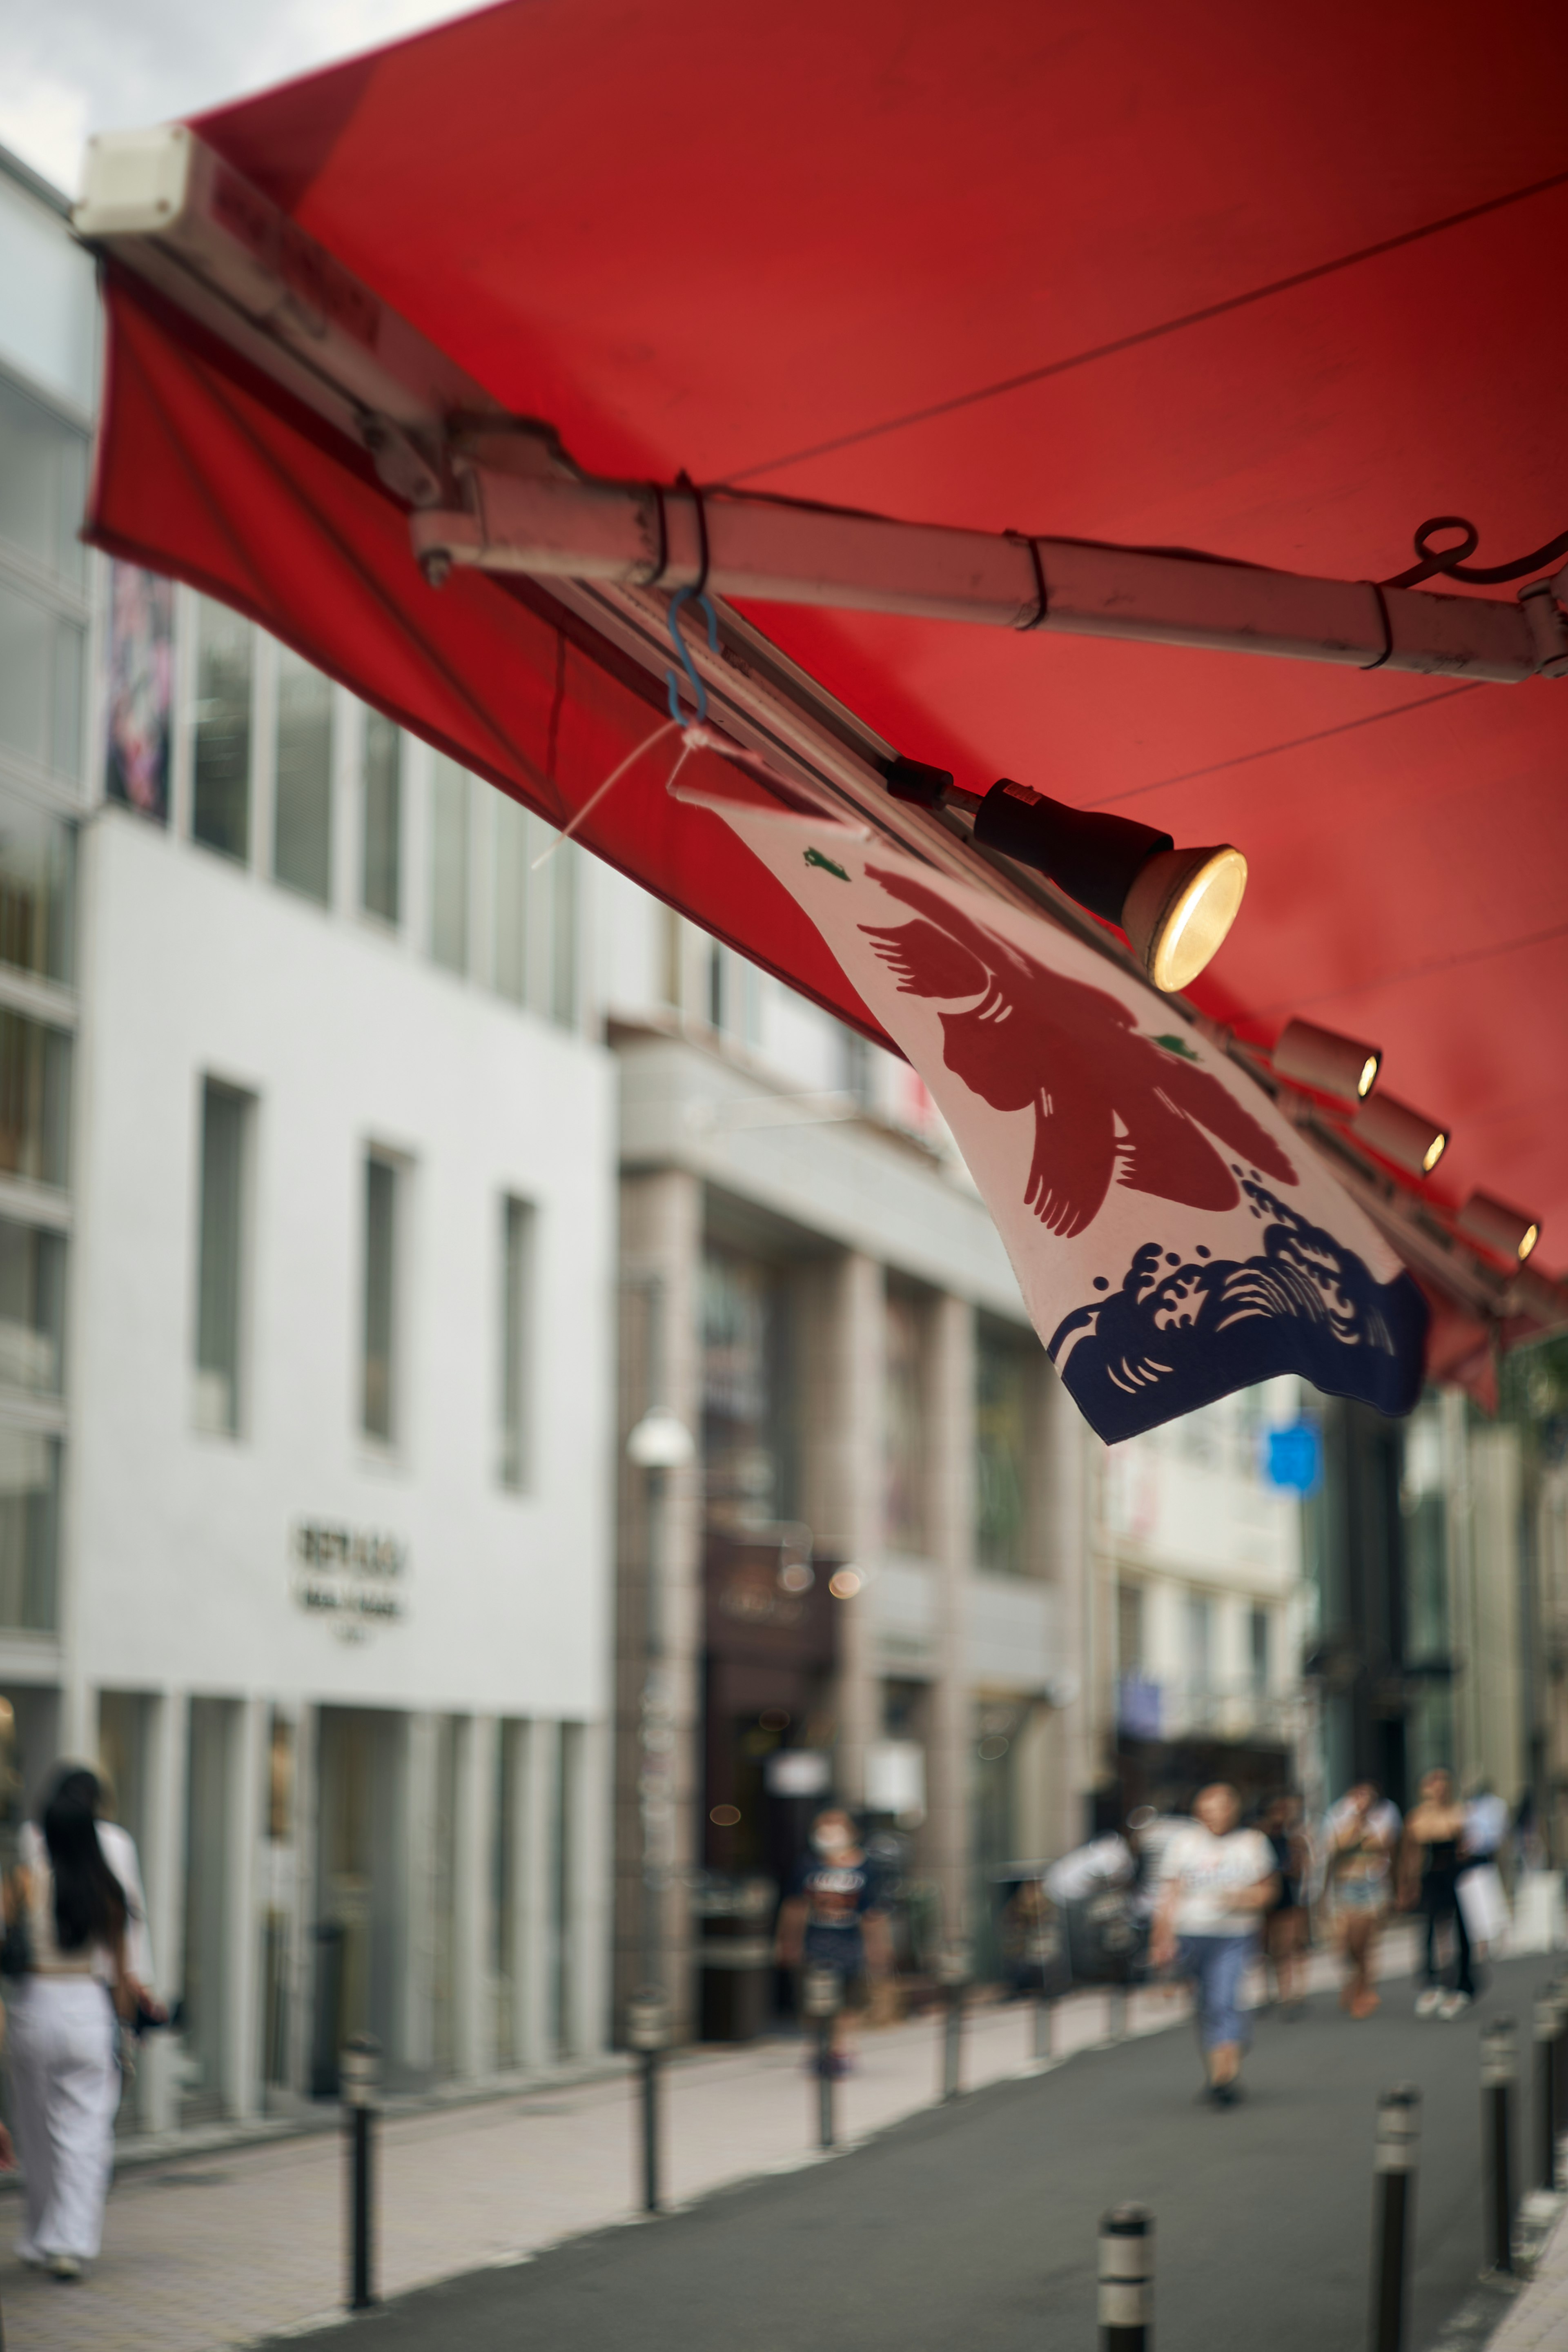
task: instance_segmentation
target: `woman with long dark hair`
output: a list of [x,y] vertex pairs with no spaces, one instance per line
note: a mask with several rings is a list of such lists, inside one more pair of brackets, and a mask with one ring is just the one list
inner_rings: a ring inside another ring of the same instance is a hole
[[41,1840],[29,1843],[29,1858],[13,1873],[5,1886],[5,1916],[13,1954],[21,1965],[11,1992],[9,2037],[17,2135],[26,2179],[26,2216],[18,2250],[22,2259],[64,2280],[79,2279],[99,2252],[111,2163],[113,2122],[119,2100],[118,2016],[131,2013],[135,1990],[125,1967],[125,1940],[130,1910],[124,1888],[105,1859],[100,1842],[91,1776],[79,1771],[62,1777],[43,1809]]

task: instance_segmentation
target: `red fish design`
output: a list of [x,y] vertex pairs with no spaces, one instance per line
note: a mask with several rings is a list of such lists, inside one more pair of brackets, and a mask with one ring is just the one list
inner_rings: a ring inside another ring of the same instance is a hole
[[999,1112],[1034,1109],[1036,1141],[1026,1202],[1049,1231],[1067,1238],[1082,1231],[1099,1214],[1111,1182],[1194,1208],[1220,1212],[1237,1206],[1241,1194],[1230,1167],[1209,1139],[1216,1136],[1252,1168],[1294,1186],[1297,1173],[1276,1141],[1215,1076],[1138,1034],[1132,1013],[1114,995],[1049,971],[936,891],[901,875],[867,865],[866,876],[916,911],[917,919],[899,926],[861,926],[903,993],[963,1003],[942,1013],[946,1066]]

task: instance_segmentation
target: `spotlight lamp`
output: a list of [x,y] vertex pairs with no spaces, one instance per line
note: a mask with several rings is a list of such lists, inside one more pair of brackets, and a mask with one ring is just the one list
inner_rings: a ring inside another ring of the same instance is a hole
[[1458,1231],[1500,1258],[1511,1263],[1524,1264],[1535,1247],[1540,1235],[1540,1220],[1478,1191],[1470,1194],[1459,1211],[1456,1221]]
[[1178,849],[1171,835],[1127,818],[1069,807],[1011,779],[1002,779],[982,796],[959,789],[947,772],[900,759],[887,766],[888,787],[896,798],[962,810],[973,817],[974,842],[1042,872],[1078,905],[1123,929],[1146,974],[1162,992],[1178,992],[1197,977],[1215,954],[1236,919],[1247,882],[1244,854],[1229,844]]
[[1364,1101],[1375,1086],[1383,1058],[1382,1049],[1299,1020],[1291,1020],[1281,1033],[1270,1056],[1275,1073],[1301,1087],[1353,1105]]
[[1434,1171],[1450,1139],[1449,1131],[1436,1120],[1380,1092],[1359,1105],[1352,1121],[1352,1133],[1384,1159],[1415,1177],[1424,1179]]

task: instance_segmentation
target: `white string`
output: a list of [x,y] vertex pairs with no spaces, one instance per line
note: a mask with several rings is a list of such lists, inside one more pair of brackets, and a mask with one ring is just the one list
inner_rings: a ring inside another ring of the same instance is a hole
[[573,837],[600,801],[641,756],[682,724],[678,719],[665,721],[628,752],[572,818],[567,825],[532,862],[531,870],[538,871]]

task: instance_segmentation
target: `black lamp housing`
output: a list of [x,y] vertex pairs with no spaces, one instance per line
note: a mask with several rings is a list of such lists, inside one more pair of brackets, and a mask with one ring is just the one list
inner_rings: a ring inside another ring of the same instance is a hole
[[1172,835],[1128,818],[1070,807],[1011,779],[1002,779],[982,797],[956,787],[950,772],[899,757],[888,761],[883,771],[892,797],[934,809],[961,808],[971,816],[974,843],[1042,872],[1079,906],[1123,929],[1147,976],[1163,992],[1183,988],[1206,966],[1230,928],[1247,885],[1247,860],[1230,845],[1177,850]]
[[995,783],[981,801],[973,821],[976,842],[1038,869],[1078,903],[1110,923],[1121,925],[1126,901],[1138,875],[1152,855],[1174,849],[1173,835],[1128,818],[1070,807],[1005,777]]

